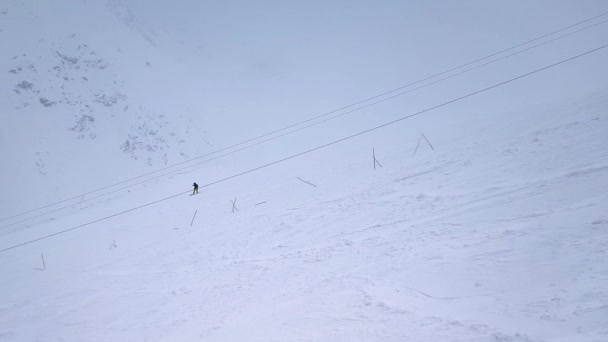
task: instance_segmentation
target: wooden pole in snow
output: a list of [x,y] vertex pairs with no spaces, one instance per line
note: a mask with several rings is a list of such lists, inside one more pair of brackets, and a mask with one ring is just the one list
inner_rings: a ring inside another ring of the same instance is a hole
[[316,185],[310,182],[304,180],[299,177],[296,178],[303,182],[308,184],[314,187],[318,187]]
[[191,222],[191,227],[195,219],[197,212],[197,210],[195,210],[195,212]]
[[376,158],[375,155],[375,150],[373,147],[373,157],[374,165],[374,169],[376,169],[376,164],[380,166],[381,167],[383,167]]
[[433,151],[434,149],[434,147],[432,145],[423,133],[422,134],[422,135],[426,141],[432,149]]
[[236,204],[237,198],[235,197],[234,201],[231,200],[233,206],[232,207],[232,211],[234,214],[235,210],[238,211],[240,210],[236,207]]
[[419,147],[421,141],[420,137],[418,141],[418,142],[412,157],[414,157]]

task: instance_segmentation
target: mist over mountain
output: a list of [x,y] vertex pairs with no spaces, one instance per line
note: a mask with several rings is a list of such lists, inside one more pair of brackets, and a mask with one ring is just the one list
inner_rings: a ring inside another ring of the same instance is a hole
[[[92,183],[105,184],[121,181],[144,171],[173,164],[355,102],[462,63],[530,37],[530,32],[546,32],[594,12],[595,2],[543,1],[518,6],[491,4],[481,1],[463,7],[445,3],[373,5],[365,2],[321,4],[299,4],[234,2],[217,5],[203,2],[93,1],[64,0],[55,2],[7,1],[2,4],[2,96],[3,118],[1,151],[9,168],[4,169],[9,184],[2,197],[4,211],[12,213],[80,193]],[[596,28],[583,39],[572,39],[509,61],[495,69],[471,74],[456,85],[446,81],[432,90],[404,96],[322,129],[319,134],[332,137],[392,115],[422,108],[470,86],[513,74],[525,65],[535,66],[551,56],[559,57],[580,46],[590,45],[602,31]],[[516,107],[512,99],[542,100],[560,94],[584,93],[598,74],[585,66],[571,75],[583,85],[545,83],[533,96],[525,92],[489,102],[500,108]],[[293,150],[306,137],[281,146],[292,146],[277,152]],[[266,148],[267,154],[275,155],[276,144]]]
[[[606,3],[596,0],[369,2],[365,1],[295,2],[123,0],[4,0],[0,5],[0,143],[2,191],[0,195],[0,269],[5,276],[0,287],[0,341],[48,340],[281,341],[601,341],[608,333],[608,267],[605,259],[608,200],[608,88]],[[200,195],[187,196],[193,181],[201,185]]]

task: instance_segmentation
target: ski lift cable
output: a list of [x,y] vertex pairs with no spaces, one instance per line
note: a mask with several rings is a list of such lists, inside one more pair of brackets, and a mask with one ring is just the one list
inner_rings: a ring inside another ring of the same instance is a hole
[[[408,119],[463,100],[513,82],[530,76],[546,70],[599,51],[608,47],[608,43],[593,49],[529,72],[507,80],[467,94],[428,108],[402,117],[345,137],[316,147],[251,169],[200,186],[198,188],[207,187],[263,169],[322,149],[354,138],[400,122]],[[26,245],[72,231],[102,221],[115,217],[161,202],[189,193],[191,191],[182,192],[160,199],[98,219],[67,229],[50,234],[18,244],[0,249],[0,253],[4,252]]]
[[[474,60],[402,86],[345,106],[287,126],[214,151],[202,155],[194,158],[134,177],[93,190],[65,199],[6,217],[0,219],[0,222],[4,221],[76,199],[148,176],[216,154],[266,137],[315,120],[359,105],[364,103],[393,93],[403,89],[435,78],[498,55],[515,49],[583,24],[608,15],[608,11],[576,23],[526,41],[483,57]],[[606,20],[551,40],[546,43],[551,42],[593,27],[597,26],[606,22]],[[32,217],[27,220],[42,216],[46,214],[77,205],[87,200],[87,199],[68,206],[60,208],[47,213]],[[221,157],[244,150],[244,147],[235,151],[221,155]],[[267,139],[259,143],[267,142],[275,139]],[[108,194],[125,189],[121,188]],[[103,196],[103,195],[88,199],[90,200]],[[24,220],[9,225],[25,222]],[[142,183],[139,183],[128,186],[129,187],[137,185]],[[275,138],[278,138],[288,134],[284,134]],[[173,172],[178,172],[184,169],[180,169]],[[199,163],[188,167],[190,167],[201,164]],[[252,147],[259,144],[249,145]],[[167,175],[163,173],[160,177]],[[296,130],[291,133],[299,131]]]

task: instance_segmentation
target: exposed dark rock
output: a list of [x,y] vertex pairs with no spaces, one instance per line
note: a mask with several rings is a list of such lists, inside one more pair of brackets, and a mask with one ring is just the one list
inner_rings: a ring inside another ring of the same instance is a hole
[[53,101],[49,101],[49,100],[43,97],[42,96],[39,100],[41,104],[45,106],[46,107],[50,107],[56,104],[58,102]]

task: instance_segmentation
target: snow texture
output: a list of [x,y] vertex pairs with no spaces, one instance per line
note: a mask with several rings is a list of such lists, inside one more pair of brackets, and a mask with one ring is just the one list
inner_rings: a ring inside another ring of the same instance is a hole
[[[437,1],[382,6],[356,0],[347,6],[316,1],[267,8],[247,1],[231,5],[186,0],[180,7],[169,1],[118,0],[91,2],[68,0],[48,2],[7,0],[0,4],[1,106],[0,151],[4,157],[1,175],[5,189],[0,196],[0,341],[325,341],[608,342],[608,71],[606,50],[384,128],[236,177],[230,177],[416,112],[605,44],[608,27],[602,26],[450,80],[279,138],[280,132],[266,136],[275,139],[239,152],[240,145],[216,154],[212,152],[369,97],[601,13],[603,2],[555,1],[492,3],[474,0],[469,7]],[[65,201],[18,216],[11,216],[71,197]],[[190,196],[192,182],[200,184],[200,194]]]

